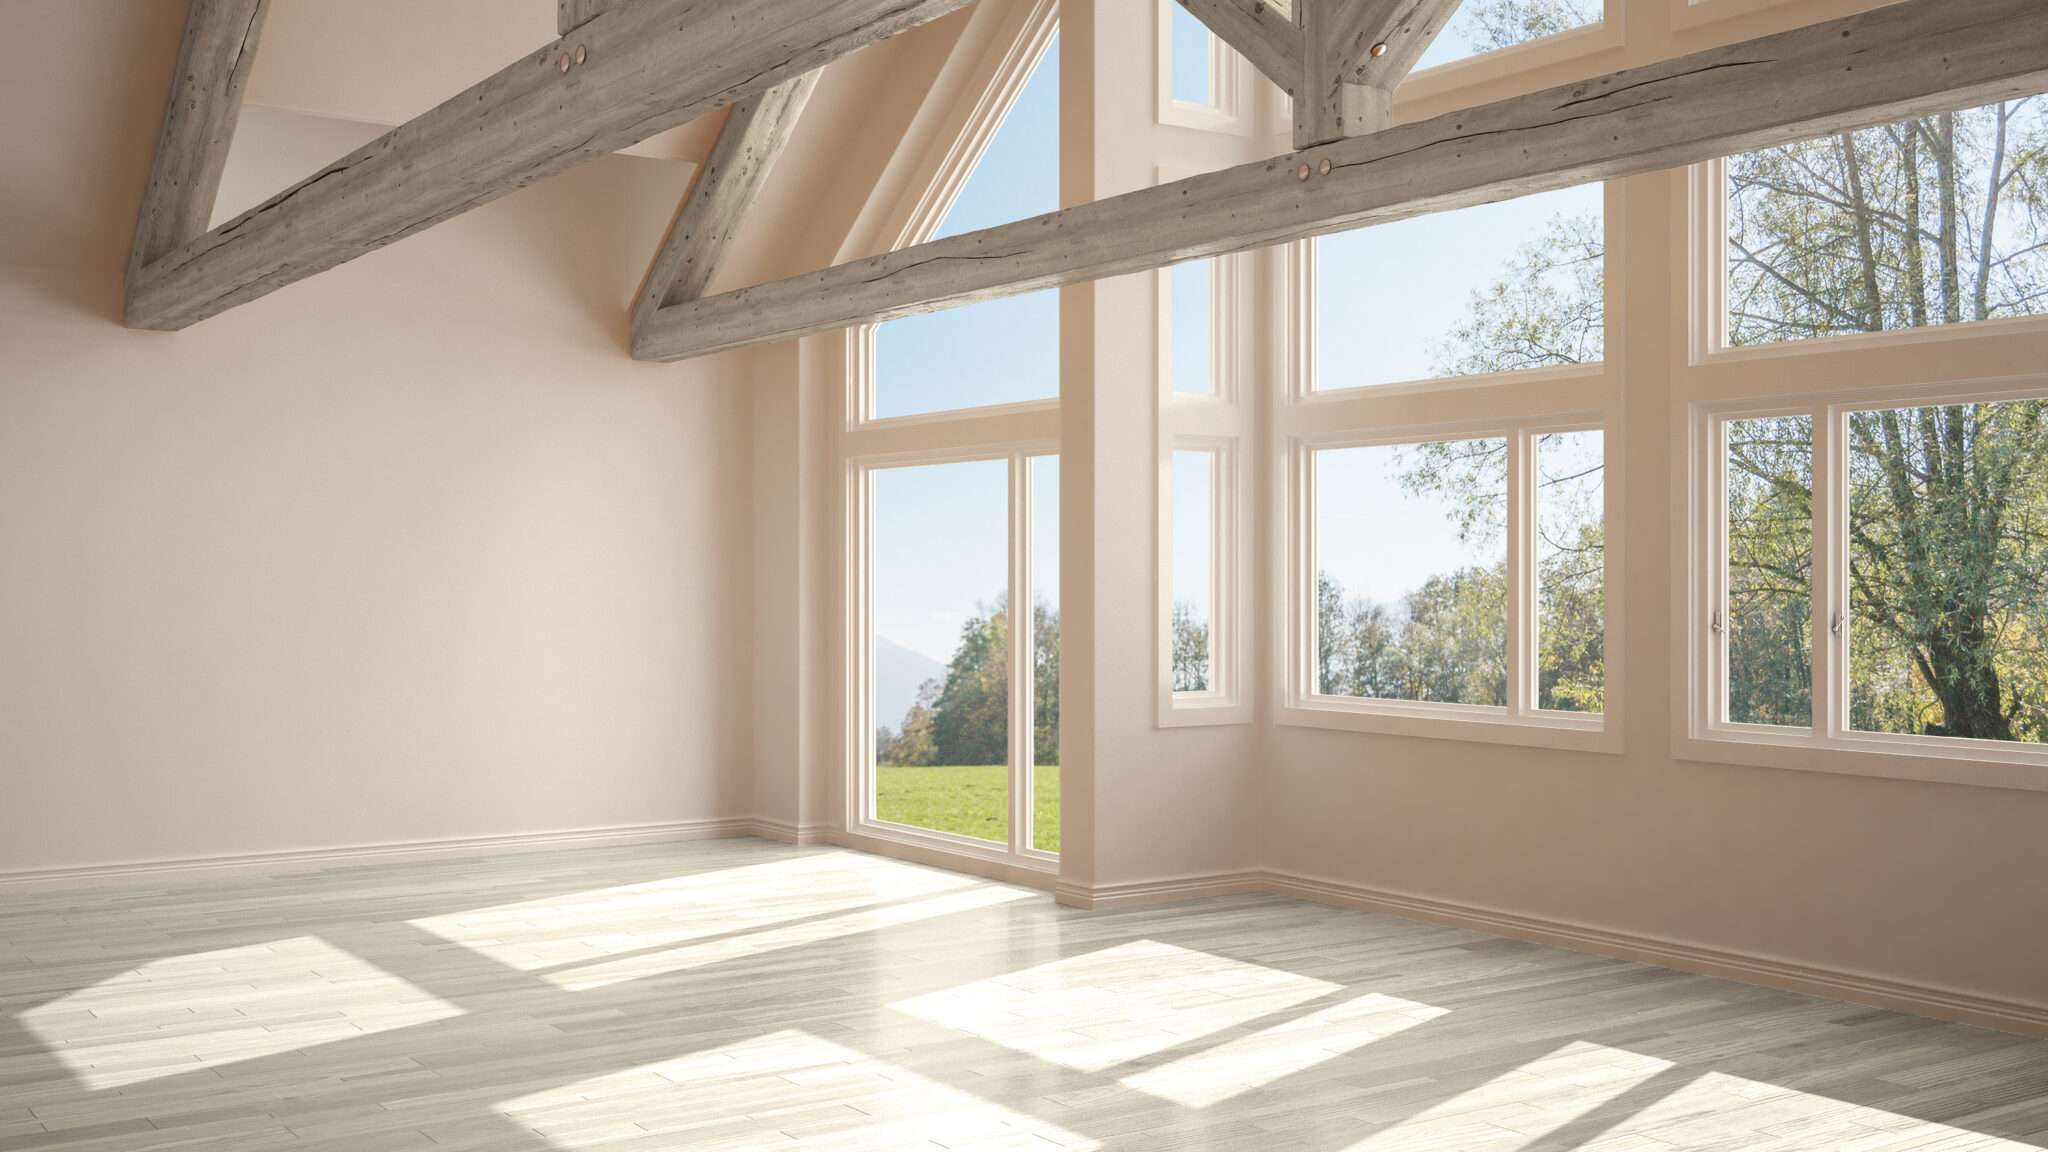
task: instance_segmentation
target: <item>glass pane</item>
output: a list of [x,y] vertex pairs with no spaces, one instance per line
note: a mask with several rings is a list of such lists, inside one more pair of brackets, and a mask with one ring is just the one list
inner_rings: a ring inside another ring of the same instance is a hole
[[1172,690],[1177,693],[1200,693],[1214,691],[1211,578],[1214,567],[1213,525],[1216,479],[1216,452],[1179,450],[1172,452],[1170,609]]
[[1032,846],[1041,851],[1057,853],[1060,848],[1059,690],[1060,686],[1059,512],[1060,464],[1058,456],[1039,456],[1030,460],[1030,484],[1032,507],[1032,550],[1031,571],[1034,632],[1034,702],[1032,792]]
[[1170,271],[1170,330],[1172,390],[1178,394],[1214,394],[1213,364],[1214,360],[1213,318],[1214,260],[1201,260],[1174,265]]
[[1217,103],[1213,73],[1213,36],[1199,19],[1171,0],[1161,0],[1169,5],[1171,26],[1171,95],[1173,100],[1212,107]]
[[1850,724],[1858,730],[2033,743],[2048,741],[2048,400],[1857,412],[1850,417]]
[[1604,538],[1604,435],[1600,430],[1544,434],[1537,441],[1537,524],[1536,555],[1539,603],[1537,708],[1590,714],[1604,712],[1605,571]]
[[1812,725],[1812,420],[1804,415],[1728,421],[1726,425],[1726,610],[1727,719],[1734,723],[1807,727]]
[[[1316,389],[1321,391],[1426,379],[1598,362],[1604,355],[1604,207],[1602,186],[1594,184],[1324,236],[1316,242]],[[1389,274],[1402,269],[1427,269],[1427,276]]]
[[1505,533],[1507,441],[1497,438],[1317,451],[1314,457],[1318,693],[1325,695],[1506,706],[1506,554]]
[[1533,41],[1602,22],[1602,0],[1464,0],[1452,19],[1416,64],[1418,70]]
[[1752,345],[2048,313],[2048,173],[2041,158],[2048,149],[2048,99],[2036,97],[1738,155],[1727,162],[1727,339],[1731,345]]
[[881,820],[1006,843],[1008,836],[1008,462],[997,460],[884,469],[872,473],[872,615],[874,660],[875,814]]
[[[883,418],[1050,398],[1058,396],[1058,293],[1054,289],[883,322],[876,330],[873,416]],[[1058,42],[1056,38],[1037,66],[935,234],[941,238],[1054,211],[1058,209]]]

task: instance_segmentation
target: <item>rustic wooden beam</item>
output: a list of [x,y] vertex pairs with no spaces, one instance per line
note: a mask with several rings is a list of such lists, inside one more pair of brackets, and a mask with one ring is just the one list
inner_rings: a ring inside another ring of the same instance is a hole
[[700,298],[729,246],[733,232],[772,171],[821,75],[814,71],[735,103],[710,154],[697,170],[643,282],[632,316],[634,330],[642,327],[660,307]]
[[130,254],[130,284],[137,268],[206,233],[270,0],[192,0],[148,183],[139,212]]
[[1304,43],[1303,84],[1295,103],[1295,145],[1298,149],[1383,129],[1391,122],[1390,112],[1394,88],[1408,74],[1456,10],[1460,0],[1295,0]]
[[1292,20],[1274,10],[1263,0],[1178,0],[1183,6],[1221,40],[1249,61],[1276,85],[1291,94],[1297,91],[1301,81],[1303,57],[1301,33]]
[[1903,0],[1867,13],[1613,74],[991,228],[937,240],[817,272],[661,309],[634,339],[636,358],[671,360],[1111,276],[1434,212],[1683,165],[1760,147],[2048,90],[2048,28],[2039,0]]
[[556,0],[558,12],[558,35],[565,36],[624,0]]
[[393,242],[586,160],[602,156],[823,66],[848,52],[956,10],[969,0],[757,0],[717,4],[696,0],[634,0],[616,7],[235,219],[139,268],[129,284],[128,321],[132,327],[179,329]]

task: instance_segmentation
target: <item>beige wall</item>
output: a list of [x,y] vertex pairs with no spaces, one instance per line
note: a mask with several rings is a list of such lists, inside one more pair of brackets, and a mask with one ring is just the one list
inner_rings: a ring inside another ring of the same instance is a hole
[[[130,332],[117,324],[121,271],[182,25],[182,5],[83,0],[11,8],[11,31],[31,43],[0,79],[0,445],[0,871],[736,817],[750,814],[749,466],[752,414],[740,363],[641,366],[626,357],[624,307],[689,175],[685,164],[607,158],[178,335]],[[246,116],[221,201],[228,210],[276,190],[366,138],[360,126],[255,109]]]

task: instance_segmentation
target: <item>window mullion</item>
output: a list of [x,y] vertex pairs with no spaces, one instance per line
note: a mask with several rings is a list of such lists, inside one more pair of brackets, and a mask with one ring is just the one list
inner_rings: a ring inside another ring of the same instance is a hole
[[1030,776],[1033,757],[1034,688],[1030,574],[1031,504],[1027,456],[1015,451],[1009,457],[1009,539],[1008,652],[1010,690],[1008,694],[1009,736],[1008,806],[1009,852],[1020,856],[1032,842]]
[[1507,437],[1507,571],[1506,620],[1507,704],[1510,715],[1521,716],[1534,710],[1535,592],[1533,533],[1535,495],[1532,474],[1534,453],[1531,434],[1519,429]]
[[1844,418],[1839,410],[1823,409],[1814,412],[1812,456],[1813,494],[1813,622],[1812,665],[1815,733],[1831,741],[1841,736],[1846,725],[1845,711],[1847,690],[1845,574],[1843,565],[1846,537],[1843,494],[1846,462],[1842,450],[1839,422]]

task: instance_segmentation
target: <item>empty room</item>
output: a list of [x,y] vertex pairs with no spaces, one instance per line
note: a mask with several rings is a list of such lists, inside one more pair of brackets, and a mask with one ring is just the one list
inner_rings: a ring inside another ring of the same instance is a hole
[[11,48],[0,74],[0,1152],[1193,1152],[2023,1152],[2048,1150],[2048,0],[0,0]]

